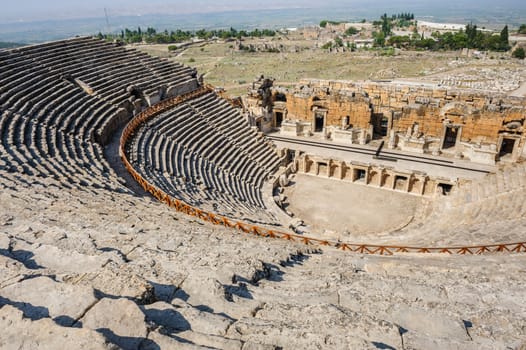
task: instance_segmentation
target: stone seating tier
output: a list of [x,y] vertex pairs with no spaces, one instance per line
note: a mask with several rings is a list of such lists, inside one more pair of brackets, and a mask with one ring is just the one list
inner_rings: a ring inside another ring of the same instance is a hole
[[[192,205],[224,215],[237,218],[249,218],[256,221],[273,224],[277,220],[266,209],[261,192],[261,188],[266,177],[276,170],[279,160],[277,154],[261,139],[256,138],[241,114],[214,93],[210,92],[198,97],[190,99],[154,117],[140,126],[127,146],[127,153],[131,155],[130,159],[136,168],[141,170],[143,176],[164,191]],[[235,125],[240,133],[227,137],[225,133],[229,127],[222,123],[221,119],[228,120],[228,124]],[[254,136],[246,138],[246,134]]]
[[101,145],[107,143],[114,131],[131,117],[131,110],[117,107],[132,97],[127,88],[135,85],[140,91],[152,94],[173,93],[184,93],[198,87],[194,69],[164,60],[93,38],[82,37],[3,51],[0,57],[0,100],[1,107],[0,134],[1,140],[0,151],[3,167],[14,173],[20,172],[35,178],[44,177],[57,182],[57,186],[85,189],[89,187],[105,188],[115,191],[128,191],[105,159]]

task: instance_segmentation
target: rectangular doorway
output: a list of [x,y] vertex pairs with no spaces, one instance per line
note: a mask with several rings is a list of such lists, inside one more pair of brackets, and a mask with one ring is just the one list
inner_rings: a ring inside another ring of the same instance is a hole
[[453,185],[451,184],[440,183],[436,186],[438,187],[438,192],[443,195],[449,195],[451,192]]
[[362,169],[354,169],[354,181],[361,181],[366,182],[366,174],[367,176],[366,170]]
[[276,128],[280,128],[282,124],[283,120],[283,113],[281,112],[275,112],[275,126]]
[[320,162],[319,164],[318,162],[318,175],[328,176],[326,175],[328,175],[327,171],[328,167],[327,163]]
[[446,127],[446,131],[442,148],[445,149],[451,148],[455,147],[458,134],[458,127]]
[[324,115],[320,113],[316,113],[315,116],[315,125],[314,132],[322,132],[324,127]]
[[389,121],[387,117],[382,117],[381,121],[380,122],[380,136],[384,137],[387,136],[388,129],[388,125]]
[[515,145],[515,141],[517,140],[510,138],[503,138],[499,154],[499,158],[502,158],[509,155],[511,156],[513,152]]
[[395,178],[394,189],[402,191],[405,190],[407,181],[407,177],[403,176],[396,175]]

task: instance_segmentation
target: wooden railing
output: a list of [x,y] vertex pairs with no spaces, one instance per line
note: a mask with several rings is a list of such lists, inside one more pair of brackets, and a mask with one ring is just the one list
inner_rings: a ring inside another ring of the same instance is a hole
[[235,229],[245,233],[263,237],[299,242],[308,245],[313,245],[333,247],[341,250],[365,254],[391,255],[397,253],[437,253],[470,255],[488,253],[517,253],[526,252],[526,242],[444,247],[422,247],[398,245],[388,245],[366,244],[347,243],[310,237],[271,229],[233,219],[220,215],[202,210],[173,197],[156,186],[145,180],[140,173],[135,170],[129,161],[126,152],[126,146],[130,138],[139,127],[148,120],[161,113],[185,101],[213,91],[212,87],[206,86],[192,92],[164,100],[157,104],[148,108],[133,118],[124,129],[120,139],[120,147],[119,152],[122,160],[127,170],[131,175],[143,188],[157,199],[178,211],[188,215],[193,216],[213,224]]

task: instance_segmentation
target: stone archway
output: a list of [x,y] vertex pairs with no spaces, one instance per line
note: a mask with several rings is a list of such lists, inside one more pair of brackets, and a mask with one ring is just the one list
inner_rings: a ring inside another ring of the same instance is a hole
[[465,103],[456,101],[457,102],[451,102],[444,105],[440,110],[440,116],[444,119],[454,119],[458,118],[462,119],[466,117],[476,116],[476,115],[480,114],[480,111],[472,106]]

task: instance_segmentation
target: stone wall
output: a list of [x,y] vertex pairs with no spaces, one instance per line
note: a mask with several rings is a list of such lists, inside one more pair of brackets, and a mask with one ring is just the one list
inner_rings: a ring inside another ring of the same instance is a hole
[[523,136],[524,122],[526,118],[526,99],[474,90],[451,89],[430,84],[309,80],[302,80],[295,89],[272,87],[272,94],[278,113],[287,120],[310,124],[311,132],[322,132],[329,140],[336,129],[345,130],[350,129],[366,131],[366,141],[376,138],[391,138],[391,146],[403,149],[410,144],[409,139],[419,140],[409,148],[424,153],[446,153],[460,157],[473,157],[477,161],[477,149],[494,152],[489,158],[485,155],[479,160],[484,163],[493,163],[501,157],[514,161],[518,160],[524,152],[525,141]]
[[359,162],[347,162],[335,159],[329,159],[311,155],[303,154],[294,160],[294,166],[298,172],[306,174],[371,186],[387,190],[394,190],[420,196],[431,196],[448,194],[457,184],[456,180],[436,177],[431,177],[423,172],[398,170],[392,167],[371,164]]
[[288,95],[286,103],[287,113],[289,118],[311,122],[314,117],[315,110],[326,110],[326,125],[340,126],[345,117],[348,117],[348,124],[356,127],[367,128],[370,122],[371,112],[372,111],[369,105],[369,99],[361,95],[349,95],[336,93],[332,94],[326,91],[319,91],[312,95],[306,95],[303,93],[295,93]]
[[[370,82],[364,83],[357,83],[341,81],[306,80],[299,83],[318,91],[351,91],[357,94],[364,93],[368,95],[374,113],[384,113],[390,111],[403,113],[393,122],[393,128],[404,131],[415,122],[421,123],[420,130],[429,136],[441,136],[442,124],[444,117],[448,117],[452,122],[466,124],[463,133],[463,139],[467,140],[480,136],[485,137],[489,140],[497,141],[496,133],[501,130],[504,123],[525,118],[526,99],[497,94],[488,94],[480,91],[470,90],[456,90],[433,86]],[[338,108],[338,104],[331,104],[331,107]],[[343,103],[342,107],[347,107]],[[341,93],[335,95],[341,96]]]

